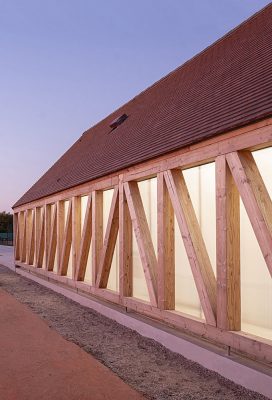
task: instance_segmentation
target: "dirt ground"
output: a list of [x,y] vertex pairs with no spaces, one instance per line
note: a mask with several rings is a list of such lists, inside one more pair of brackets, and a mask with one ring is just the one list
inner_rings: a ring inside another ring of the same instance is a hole
[[113,371],[124,381],[141,393],[148,399],[167,400],[210,400],[214,399],[223,400],[232,400],[236,399],[247,400],[253,399],[264,400],[264,396],[249,391],[190,361],[179,355],[168,350],[154,341],[143,337],[134,331],[122,326],[117,323],[54,292],[30,280],[14,273],[7,268],[0,266],[0,287],[28,306],[36,313],[47,322],[50,327],[55,330],[66,339],[75,343],[89,353]]

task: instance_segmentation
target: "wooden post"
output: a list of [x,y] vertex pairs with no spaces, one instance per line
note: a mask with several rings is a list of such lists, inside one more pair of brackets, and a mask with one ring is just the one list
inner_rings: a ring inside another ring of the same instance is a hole
[[123,181],[123,177],[121,174],[120,178],[119,189],[119,289],[121,300],[125,297],[131,297],[133,294],[133,273],[132,250],[132,225],[127,202],[126,197],[124,191]]
[[92,194],[92,283],[94,287],[97,279],[97,274],[98,270],[100,257],[101,253],[101,250],[103,246],[103,191],[94,191]]
[[239,194],[232,176],[226,161],[226,157],[223,155],[216,158],[216,227],[217,231],[216,238],[217,260],[217,325],[220,329],[236,331],[241,330],[241,313],[240,282],[240,221]]
[[79,254],[81,237],[81,197],[75,195],[72,199],[72,278],[75,279],[76,273],[77,262]]
[[174,226],[174,213],[172,205],[165,181],[163,173],[159,173],[157,177],[157,199],[158,211],[157,215],[158,237],[158,308],[166,310],[175,310],[175,249]]

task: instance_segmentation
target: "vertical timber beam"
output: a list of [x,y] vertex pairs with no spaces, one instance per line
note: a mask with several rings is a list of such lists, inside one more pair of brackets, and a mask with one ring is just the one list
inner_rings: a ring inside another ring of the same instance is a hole
[[158,307],[163,310],[175,310],[175,253],[174,230],[174,211],[164,178],[163,171],[157,175],[157,198],[158,214],[157,212],[158,234]]
[[99,263],[101,252],[103,245],[103,191],[94,191],[92,194],[92,282],[93,286],[95,286],[97,278]]
[[74,196],[72,199],[72,279],[75,279],[76,275],[77,262],[79,255],[81,236],[81,198],[78,196]]
[[216,229],[217,273],[217,326],[221,329],[226,330],[239,331],[241,328],[241,316],[240,271],[240,218],[239,193],[226,161],[225,154],[216,158]]
[[125,297],[131,297],[133,294],[133,274],[132,251],[132,225],[127,202],[126,197],[124,192],[123,177],[121,174],[119,184],[119,272],[119,289],[121,300]]
[[58,272],[60,269],[61,261],[62,249],[64,237],[64,228],[65,216],[64,205],[64,201],[57,201],[56,208],[57,206],[57,266]]

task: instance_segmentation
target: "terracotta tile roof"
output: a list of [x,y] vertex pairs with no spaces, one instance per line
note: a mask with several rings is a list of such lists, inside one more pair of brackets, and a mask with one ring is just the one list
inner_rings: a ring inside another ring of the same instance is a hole
[[[272,3],[199,54],[140,94],[84,133],[74,145],[16,202],[15,207],[108,174],[121,169],[203,140],[268,116],[272,115]],[[123,114],[127,114],[128,118],[113,131],[109,125]]]

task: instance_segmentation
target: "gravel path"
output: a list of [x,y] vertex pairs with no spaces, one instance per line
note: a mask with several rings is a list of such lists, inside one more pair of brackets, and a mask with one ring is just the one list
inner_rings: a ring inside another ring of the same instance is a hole
[[236,399],[247,400],[253,399],[264,400],[264,396],[249,391],[190,361],[179,355],[168,350],[154,341],[143,337],[134,331],[122,326],[117,323],[54,292],[30,280],[14,273],[5,267],[0,266],[0,287],[28,306],[36,313],[47,322],[50,327],[58,332],[66,339],[75,343],[96,358],[113,371],[127,383],[140,392],[148,399],[167,400],[210,400],[214,399],[221,400],[232,400]]

